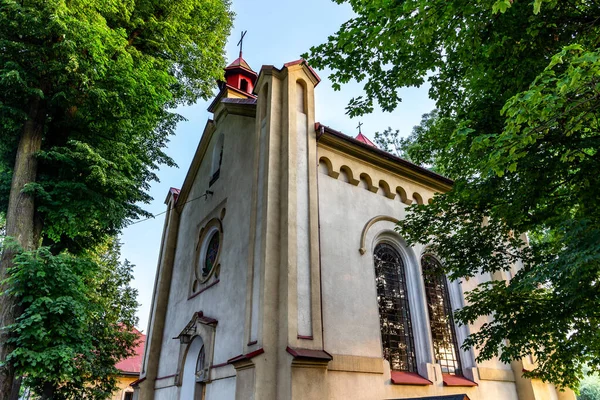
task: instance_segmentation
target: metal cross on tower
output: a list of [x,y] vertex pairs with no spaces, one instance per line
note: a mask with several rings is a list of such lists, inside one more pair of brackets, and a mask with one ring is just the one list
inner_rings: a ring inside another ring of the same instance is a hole
[[243,40],[247,31],[248,30],[241,32],[241,37],[238,43],[236,44],[240,46],[239,56],[241,59],[242,55],[242,52]]
[[362,134],[362,132],[361,128],[363,124],[361,123],[363,122],[359,122],[358,126],[357,127],[359,130],[359,134]]

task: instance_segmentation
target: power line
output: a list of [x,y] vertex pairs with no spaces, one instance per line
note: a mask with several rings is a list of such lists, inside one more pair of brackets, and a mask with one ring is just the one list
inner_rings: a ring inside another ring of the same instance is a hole
[[[151,217],[128,224],[127,226],[129,226],[137,224],[153,219],[157,216],[163,215],[169,211],[173,210],[175,207],[171,208],[169,208],[166,210],[157,214],[155,214]],[[201,198],[207,198],[208,196],[213,194],[213,192],[207,190],[205,193],[195,198],[189,200],[182,204],[184,205],[193,201],[197,200]]]

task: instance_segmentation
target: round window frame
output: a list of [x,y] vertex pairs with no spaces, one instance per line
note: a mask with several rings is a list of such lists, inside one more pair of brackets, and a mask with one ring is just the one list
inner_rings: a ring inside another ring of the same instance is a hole
[[[195,257],[195,266],[194,270],[196,281],[200,284],[206,283],[213,275],[218,276],[220,268],[220,256],[222,251],[223,235],[222,226],[221,222],[218,218],[214,218],[207,223],[200,231],[196,248]],[[209,243],[213,237],[213,235],[218,233],[219,237],[217,255],[216,255],[213,268],[204,276],[202,271],[206,263],[206,257]]]

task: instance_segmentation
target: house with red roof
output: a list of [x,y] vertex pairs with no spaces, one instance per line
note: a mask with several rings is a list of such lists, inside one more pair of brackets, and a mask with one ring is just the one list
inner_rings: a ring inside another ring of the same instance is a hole
[[130,385],[138,379],[140,375],[146,339],[146,335],[134,328],[134,332],[139,335],[139,339],[135,348],[135,353],[130,357],[120,361],[114,366],[119,370],[118,383],[118,389],[113,394],[111,400],[133,400],[133,389]]

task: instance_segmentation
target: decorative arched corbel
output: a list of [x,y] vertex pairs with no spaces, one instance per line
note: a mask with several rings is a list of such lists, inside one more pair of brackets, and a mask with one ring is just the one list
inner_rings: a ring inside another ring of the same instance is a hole
[[358,185],[360,181],[354,178],[354,176],[352,170],[346,165],[342,165],[340,168],[340,172],[344,172],[348,179],[348,183],[349,183],[354,186],[356,186]]
[[372,178],[366,173],[361,173],[360,176],[360,180],[364,180],[366,182],[367,186],[367,190],[368,190],[371,192],[375,193],[378,191],[379,187],[373,185],[372,180]]
[[416,192],[413,193],[413,198],[416,200],[417,204],[422,205],[424,204],[422,196]]
[[400,186],[397,186],[396,191],[398,194],[402,203],[409,205],[413,204],[412,203],[412,199],[409,199],[405,190],[405,189]]
[[379,187],[383,189],[385,197],[386,197],[393,200],[395,198],[396,194],[391,192],[389,184],[385,181],[384,180],[380,180],[379,183]]
[[329,158],[322,156],[319,160],[319,164],[323,163],[326,166],[327,170],[327,174],[331,177],[335,179],[337,179],[340,173],[335,171],[334,171],[332,163]]

